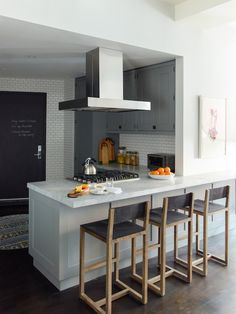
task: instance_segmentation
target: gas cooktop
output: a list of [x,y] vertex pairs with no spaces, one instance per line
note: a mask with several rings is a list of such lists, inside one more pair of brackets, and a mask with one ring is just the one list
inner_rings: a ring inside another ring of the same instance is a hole
[[82,183],[102,183],[106,182],[106,180],[112,179],[117,182],[118,181],[127,181],[138,180],[140,176],[136,173],[124,171],[114,170],[97,169],[97,174],[95,175],[86,175],[82,173],[79,173],[73,177],[73,180]]

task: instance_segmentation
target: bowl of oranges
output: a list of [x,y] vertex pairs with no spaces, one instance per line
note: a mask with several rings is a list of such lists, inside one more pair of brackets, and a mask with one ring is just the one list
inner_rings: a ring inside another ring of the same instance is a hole
[[170,168],[168,167],[162,168],[164,167],[159,167],[161,168],[151,170],[148,174],[149,177],[153,179],[162,180],[168,180],[172,179],[175,175],[176,174],[172,173]]

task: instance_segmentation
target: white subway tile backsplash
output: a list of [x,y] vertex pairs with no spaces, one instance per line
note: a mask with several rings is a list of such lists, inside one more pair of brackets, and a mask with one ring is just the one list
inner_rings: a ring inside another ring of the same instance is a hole
[[175,153],[175,135],[171,134],[120,134],[120,146],[124,146],[129,150],[139,151],[140,164],[146,166],[147,164],[147,154],[150,153]]

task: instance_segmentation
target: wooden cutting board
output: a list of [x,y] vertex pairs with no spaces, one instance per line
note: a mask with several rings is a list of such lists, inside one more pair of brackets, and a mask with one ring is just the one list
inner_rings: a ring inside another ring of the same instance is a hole
[[108,144],[109,154],[109,161],[113,161],[115,160],[114,145],[114,141],[113,143],[112,139],[108,138],[106,138],[106,143]]
[[103,142],[101,146],[101,160],[102,164],[109,164],[109,150],[108,146],[106,142]]

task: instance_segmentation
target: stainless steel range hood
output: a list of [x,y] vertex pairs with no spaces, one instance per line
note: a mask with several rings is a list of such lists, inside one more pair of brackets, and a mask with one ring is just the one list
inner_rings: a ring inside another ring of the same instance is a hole
[[151,102],[126,100],[123,99],[123,57],[122,52],[104,48],[97,48],[86,53],[86,93],[87,97],[83,99],[76,99],[68,101],[59,102],[59,110],[86,111],[112,111],[117,112],[139,110],[151,110]]

